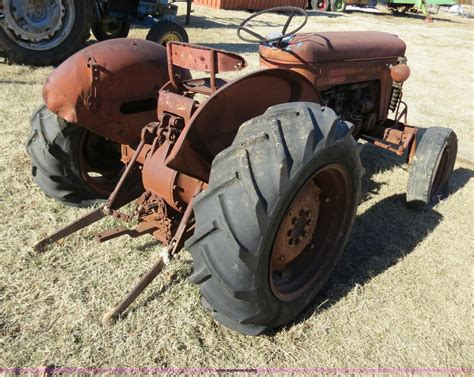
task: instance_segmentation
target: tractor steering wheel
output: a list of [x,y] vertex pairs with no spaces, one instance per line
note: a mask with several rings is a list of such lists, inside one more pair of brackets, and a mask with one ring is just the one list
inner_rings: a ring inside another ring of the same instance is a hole
[[[237,32],[238,37],[242,40],[246,42],[255,43],[270,43],[283,40],[285,38],[290,36],[294,34],[305,26],[307,22],[308,18],[308,13],[304,10],[300,8],[294,7],[285,6],[283,7],[277,7],[268,9],[258,12],[254,14],[242,21],[238,27]],[[271,38],[267,38],[253,31],[245,26],[250,21],[255,18],[261,15],[269,13],[274,13],[276,12],[281,12],[290,13],[286,22],[282,30],[282,35],[277,37]],[[289,26],[295,15],[299,14],[305,17],[303,22],[298,27],[291,31],[287,32]],[[254,39],[250,39],[242,36],[242,32],[245,32],[256,38]]]

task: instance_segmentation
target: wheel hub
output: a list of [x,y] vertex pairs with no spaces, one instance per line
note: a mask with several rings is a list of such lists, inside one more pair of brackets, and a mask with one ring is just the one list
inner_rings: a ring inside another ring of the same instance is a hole
[[121,28],[121,20],[117,19],[118,18],[107,17],[107,18],[103,20],[103,29],[105,33],[110,34],[114,34],[119,32]]
[[169,32],[163,36],[162,42],[164,43],[171,42],[179,42],[181,41],[178,35],[172,32]]
[[11,0],[5,2],[3,8],[4,18],[3,27],[8,37],[23,47],[30,49],[38,50],[49,49],[57,46],[71,31],[75,17],[75,11],[74,0]]
[[321,190],[313,181],[309,181],[293,200],[288,208],[278,231],[274,246],[272,257],[272,266],[276,269],[282,268],[300,255],[308,245],[311,242],[319,213],[319,207],[320,203],[319,198]]
[[351,177],[349,171],[341,164],[333,163],[323,167],[304,183],[286,208],[276,232],[271,250],[269,272],[270,283],[273,294],[279,299],[286,302],[291,302],[306,295],[315,282],[323,276],[341,251],[340,245],[344,238],[352,205]]
[[4,6],[5,21],[8,28],[19,38],[26,41],[37,42],[51,38],[63,25],[62,21],[65,14],[65,8],[60,0],[53,0],[49,1],[41,0],[12,0]]

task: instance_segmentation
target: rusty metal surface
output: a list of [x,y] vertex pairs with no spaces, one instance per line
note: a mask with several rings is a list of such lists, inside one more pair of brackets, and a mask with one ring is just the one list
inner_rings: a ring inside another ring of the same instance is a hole
[[[340,244],[341,236],[346,229],[352,205],[352,186],[350,174],[346,168],[340,164],[333,163],[325,166],[316,171],[305,183],[295,189],[295,197],[289,201],[281,220],[271,252],[269,275],[270,284],[273,294],[279,299],[286,302],[290,302],[304,297],[312,286],[312,282],[324,275],[324,270],[331,264]],[[300,240],[298,245],[295,240]]]
[[293,38],[286,48],[279,49],[265,45],[260,45],[260,63],[263,68],[278,68],[295,71],[307,78],[316,88],[320,93],[340,85],[370,81],[377,81],[380,85],[376,103],[378,108],[376,119],[379,123],[387,119],[391,95],[392,83],[391,71],[389,67],[398,63],[398,58],[404,55],[406,46],[402,40],[392,34],[377,32],[330,32],[326,33],[299,34]]
[[398,65],[394,65],[391,69],[391,78],[396,82],[402,83],[406,81],[409,78],[410,74],[410,68],[405,64],[396,64]]
[[213,158],[221,151],[230,145],[239,127],[246,121],[264,113],[267,108],[277,104],[296,101],[320,102],[320,96],[308,80],[293,71],[274,69],[270,69],[249,74],[227,84],[217,91],[197,109],[190,121],[185,127],[169,156],[166,161],[167,166],[197,179],[207,182]]
[[416,149],[416,138],[417,128],[408,126],[409,125],[398,124],[390,120],[389,120],[382,126],[376,126],[369,132],[362,134],[361,138],[368,141],[381,148],[396,154],[399,156],[404,156],[407,152],[407,159],[409,163],[414,156]]
[[[331,103],[327,90],[339,87],[342,91],[333,91],[333,98],[348,98],[341,106],[353,105],[355,123],[364,121],[366,127],[355,126],[355,137],[359,136],[382,148],[411,159],[416,149],[416,129],[400,123],[400,119],[407,114],[407,107],[401,109],[401,83],[394,121],[386,120],[392,96],[392,81],[402,82],[409,77],[407,65],[396,65],[397,59],[405,54],[405,44],[395,36],[384,33],[350,33],[298,34],[283,50],[268,46],[260,47],[262,65],[268,69],[246,75],[228,83],[215,77],[220,72],[239,70],[246,66],[245,59],[236,54],[183,43],[168,43],[167,50],[155,43],[136,40],[114,40],[94,45],[73,56],[51,74],[44,88],[44,98],[50,110],[69,121],[77,123],[95,133],[121,144],[122,160],[126,167],[117,185],[104,206],[40,242],[36,247],[41,248],[108,215],[129,223],[132,219],[137,221],[136,229],[118,227],[99,233],[96,240],[103,242],[124,235],[135,237],[149,233],[168,247],[170,258],[193,232],[191,222],[193,202],[196,194],[206,187],[212,162],[216,155],[231,145],[240,126],[247,121],[264,113],[269,107],[283,103],[302,101]],[[270,285],[275,296],[284,301],[299,299],[324,267],[348,218],[351,198],[350,174],[343,166],[332,164],[322,168],[300,187],[284,212],[272,250],[270,269]],[[164,267],[164,259],[160,258],[129,294],[106,318],[114,318],[123,312]],[[133,215],[122,214],[116,209],[138,197]],[[189,70],[208,72],[210,77],[192,79]],[[194,98],[194,93],[203,93],[210,96],[200,104]],[[135,192],[127,191],[124,182],[132,179]],[[140,175],[130,175],[136,167]]]
[[166,166],[165,161],[169,151],[170,145],[164,145],[149,155],[143,167],[143,184],[146,189],[153,194],[161,196],[171,207],[181,212],[185,206],[189,202],[196,187],[200,184],[199,180],[192,178]]
[[122,144],[132,144],[139,140],[141,129],[150,122],[156,121],[156,109],[157,95],[160,87],[168,81],[166,49],[160,45],[149,41],[134,39],[114,39],[92,45],[75,54],[58,67],[49,77],[43,89],[45,103],[51,111],[69,122],[77,123],[95,133]]
[[266,45],[260,45],[260,55],[267,60],[275,62],[310,63],[339,62],[343,61],[366,60],[390,58],[397,58],[405,55],[406,45],[400,38],[392,34],[380,32],[358,32],[335,32],[313,33],[302,33],[296,35],[281,49]]
[[167,43],[168,55],[172,58],[168,61],[173,65],[186,69],[204,72],[211,72],[214,65],[214,72],[218,73],[234,71],[239,71],[243,69],[247,66],[246,60],[242,57],[240,55],[219,49],[213,49],[208,47],[192,44],[176,42]]
[[315,184],[313,180],[309,180],[304,186],[293,200],[285,214],[277,232],[272,252],[271,264],[274,269],[282,269],[300,255],[312,240],[312,237],[318,220],[320,201],[319,197],[321,192],[320,188]]
[[[196,45],[192,45],[187,43],[171,42],[166,45],[168,60],[168,73],[172,84],[175,89],[181,89],[185,88],[189,91],[209,95],[216,91],[218,87],[222,86],[226,81],[216,79],[216,74],[222,72],[239,71],[243,69],[247,66],[246,60],[239,55],[222,50]],[[176,73],[176,67],[189,70],[204,72],[209,72],[209,78],[193,80],[187,79],[178,73]]]
[[193,210],[194,197],[202,190],[203,185],[200,184],[193,193],[192,198],[187,207],[180,221],[174,236],[170,242],[169,246],[164,256],[160,256],[152,267],[139,281],[135,286],[117,306],[112,310],[104,315],[103,322],[106,323],[117,318],[120,314],[124,312],[138,296],[155,278],[163,269],[168,259],[173,258],[174,254],[180,249],[183,243],[183,238],[189,225],[189,222],[192,216]]
[[[407,66],[390,70],[387,63],[393,60],[392,54],[404,54],[405,45],[397,37],[383,33],[359,33],[358,37],[372,37],[376,48],[386,43],[377,56],[369,54],[365,42],[360,42],[356,51],[352,42],[345,40],[346,33],[324,33],[298,36],[290,43],[290,49],[273,49],[268,56],[275,61],[264,61],[286,69],[269,69],[247,75],[218,87],[215,75],[219,72],[241,69],[247,65],[243,57],[220,50],[180,43],[167,44],[168,60],[162,47],[142,41],[110,41],[87,48],[67,61],[50,76],[44,90],[46,100],[54,112],[70,121],[77,122],[97,133],[122,143],[122,161],[128,165],[102,212],[128,222],[129,217],[113,209],[115,201],[135,163],[141,165],[143,194],[137,203],[137,230],[115,229],[102,234],[102,240],[113,238],[123,234],[141,234],[150,233],[165,244],[169,243],[180,215],[192,200],[194,191],[208,180],[212,160],[221,151],[231,144],[239,127],[248,120],[261,114],[273,105],[295,101],[322,102],[317,90],[354,82],[380,82],[378,120],[385,120],[392,79],[407,79]],[[410,157],[416,145],[414,128],[399,128],[397,121],[391,126],[371,125],[371,131],[362,136],[376,145],[401,155],[410,150]],[[144,123],[142,118],[129,114],[115,118],[109,107],[146,95],[154,97],[153,122]],[[213,94],[201,104],[194,100],[185,83],[198,83],[191,79],[188,69],[209,72],[211,77],[202,79]],[[279,257],[294,259],[300,252],[286,253],[280,250]],[[70,86],[66,85],[66,80],[74,68],[78,68],[75,80],[69,80]],[[162,73],[168,67],[172,79],[163,85],[168,76]],[[352,61],[327,62],[334,58],[346,58]],[[262,59],[268,51],[268,47],[261,47]],[[372,60],[359,60],[362,55]],[[113,56],[115,61],[110,62],[106,59]],[[302,55],[294,54],[298,48]],[[107,121],[101,122],[102,117],[107,117]],[[386,55],[391,58],[379,58]]]
[[[108,212],[105,206],[101,206],[78,219],[72,223],[60,229],[34,245],[33,249],[38,252],[43,251],[45,247],[78,231],[98,221],[106,216]],[[124,196],[119,196],[115,203],[115,208],[119,208],[133,201],[138,197],[137,192],[131,191]]]
[[137,231],[141,233],[150,233],[164,245],[166,246],[170,243],[177,226],[177,215],[165,202],[160,196],[152,194],[151,192],[147,191],[141,196],[137,202],[138,214],[138,220]]

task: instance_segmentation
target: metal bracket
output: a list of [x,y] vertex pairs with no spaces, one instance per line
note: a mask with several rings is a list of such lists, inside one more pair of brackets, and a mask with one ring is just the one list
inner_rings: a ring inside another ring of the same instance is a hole
[[396,154],[401,157],[404,155],[407,150],[409,151],[407,158],[407,162],[409,162],[413,159],[416,146],[416,138],[417,128],[408,126],[405,125],[402,130],[396,128],[377,126],[369,133],[360,135],[360,138],[369,142],[381,148]]
[[89,57],[87,64],[91,71],[91,88],[89,96],[87,97],[87,101],[86,106],[87,110],[91,110],[94,106],[97,98],[97,91],[100,80],[100,74],[102,67],[101,65],[97,63],[94,57]]
[[[182,245],[183,241],[183,236],[188,225],[193,209],[194,199],[201,191],[203,187],[203,182],[196,189],[181,220],[177,230],[166,251],[158,259],[152,267],[140,280],[118,305],[110,311],[104,314],[102,321],[105,324],[111,323],[121,315],[131,304],[137,297],[156,277],[162,270],[168,261],[168,260],[173,258]],[[120,235],[124,234],[122,229],[117,229]],[[105,236],[114,237],[113,233],[109,234]]]
[[145,234],[149,234],[153,232],[157,227],[150,225],[141,229],[130,229],[123,227],[119,227],[112,229],[107,230],[100,233],[95,236],[95,238],[98,243],[102,243],[110,240],[116,238],[126,235],[130,236],[132,238],[136,238],[141,236]]

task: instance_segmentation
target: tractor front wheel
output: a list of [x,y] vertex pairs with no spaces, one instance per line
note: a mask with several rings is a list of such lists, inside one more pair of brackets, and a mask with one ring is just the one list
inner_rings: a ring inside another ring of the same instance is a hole
[[409,174],[407,193],[407,202],[410,207],[421,209],[426,209],[433,205],[438,203],[441,199],[447,195],[448,182],[453,170],[456,158],[458,145],[457,137],[452,129],[439,127],[432,127],[423,132],[421,139],[417,147],[414,161]]
[[86,205],[94,200],[107,198],[113,190],[119,178],[124,165],[120,160],[121,156],[120,145],[95,134],[75,124],[68,123],[63,119],[58,117],[43,106],[33,116],[31,120],[32,134],[27,145],[27,149],[32,161],[32,172],[35,182],[47,196],[74,205]]
[[154,25],[152,27],[147,35],[146,39],[160,44],[166,46],[166,42],[189,42],[189,38],[185,29],[180,25],[174,22],[167,20],[163,20],[158,22]]
[[343,251],[351,229],[359,201],[362,170],[355,140],[347,123],[340,121],[331,109],[308,103],[291,103],[272,107],[264,114],[245,123],[240,129],[232,145],[213,160],[208,188],[196,198],[194,209],[196,221],[195,233],[186,246],[193,256],[194,272],[189,281],[199,285],[204,307],[210,310],[216,320],[234,330],[251,335],[256,335],[291,321],[309,305],[327,281]]

